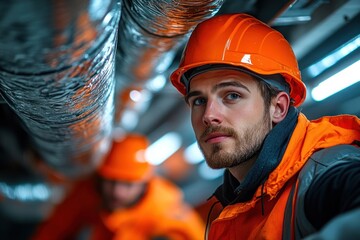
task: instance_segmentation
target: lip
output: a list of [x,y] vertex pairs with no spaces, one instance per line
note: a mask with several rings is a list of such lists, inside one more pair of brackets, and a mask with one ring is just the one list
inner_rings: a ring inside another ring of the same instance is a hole
[[221,142],[225,139],[229,138],[230,136],[228,134],[217,132],[213,132],[215,133],[211,133],[207,135],[204,139],[205,143],[217,143]]

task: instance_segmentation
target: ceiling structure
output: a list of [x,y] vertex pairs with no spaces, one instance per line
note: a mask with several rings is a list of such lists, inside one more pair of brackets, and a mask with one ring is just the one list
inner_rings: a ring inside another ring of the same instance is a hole
[[[298,59],[303,79],[308,88],[307,98],[300,110],[312,120],[324,115],[351,114],[360,116],[360,81],[334,95],[318,102],[312,98],[311,91],[322,81],[349,65],[359,60],[360,52],[360,2],[355,0],[286,0],[273,1],[267,0],[235,1],[197,1],[192,5],[182,1],[137,1],[123,1],[120,5],[109,0],[107,10],[110,14],[103,13],[102,24],[106,20],[110,28],[96,26],[98,31],[89,34],[79,31],[75,35],[90,45],[77,45],[76,39],[51,53],[55,60],[50,67],[36,65],[38,53],[47,54],[32,40],[23,45],[10,44],[15,48],[6,48],[11,41],[26,42],[26,37],[9,31],[9,27],[21,29],[20,25],[12,18],[0,17],[0,36],[8,36],[0,41],[0,53],[6,56],[19,56],[14,63],[11,58],[0,57],[0,92],[3,98],[0,107],[0,220],[5,219],[9,225],[0,229],[5,235],[14,227],[26,223],[39,221],[64,194],[64,187],[69,181],[93,169],[108,145],[108,136],[117,136],[130,131],[146,134],[152,143],[169,133],[179,136],[178,150],[158,166],[158,172],[177,183],[184,191],[186,200],[196,206],[202,203],[221,182],[221,171],[211,171],[203,161],[192,163],[187,162],[186,148],[195,142],[189,116],[189,111],[181,96],[169,83],[168,76],[177,67],[186,38],[196,24],[213,15],[237,12],[249,13],[279,30],[290,42]],[[353,45],[348,55],[321,65],[321,60],[333,53],[332,57],[341,55],[336,51],[350,41]],[[26,25],[27,30],[35,32],[33,38],[40,34],[42,39],[56,34],[44,31],[37,33],[35,29],[43,27],[41,19],[36,19],[33,23]],[[12,11],[23,12],[24,5],[10,7],[0,3],[0,16]],[[30,93],[43,87],[44,83],[53,85],[57,92],[40,91],[38,95]],[[59,16],[57,30],[66,24],[62,20],[65,3],[57,7]],[[111,83],[111,59],[116,62],[115,83]],[[74,64],[77,56],[83,56],[90,52],[98,55],[82,58],[81,64]],[[22,17],[25,21],[32,17],[48,16],[36,8],[37,14]],[[70,16],[78,17],[76,10],[84,10],[79,1]],[[90,1],[86,8],[91,10],[97,8],[96,1]],[[71,92],[71,99],[62,101],[67,92]],[[25,1],[33,3],[26,7],[32,7],[43,1]],[[60,81],[70,77],[72,84]],[[58,85],[64,85],[66,90],[58,89]],[[116,51],[112,47],[112,43],[117,42]],[[118,25],[118,37],[114,32]],[[117,9],[119,14],[114,13],[111,9]],[[81,74],[83,69],[90,70]],[[318,66],[327,66],[324,70]],[[57,41],[64,41],[60,36]]]

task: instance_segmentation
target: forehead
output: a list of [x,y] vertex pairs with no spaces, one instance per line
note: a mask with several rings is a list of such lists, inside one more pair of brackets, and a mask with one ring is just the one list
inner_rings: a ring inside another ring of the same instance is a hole
[[256,84],[257,80],[252,76],[246,73],[240,71],[229,69],[218,69],[216,70],[212,70],[204,72],[193,77],[190,82],[190,91],[196,88],[202,88],[206,86],[212,86],[219,83],[219,82],[226,81],[239,81],[244,84],[250,84],[248,85]]

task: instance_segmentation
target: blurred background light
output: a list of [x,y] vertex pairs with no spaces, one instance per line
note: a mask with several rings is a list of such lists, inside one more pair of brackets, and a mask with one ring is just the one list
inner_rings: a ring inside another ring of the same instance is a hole
[[198,142],[195,142],[189,146],[185,149],[184,156],[185,154],[185,159],[188,163],[192,164],[196,164],[199,163],[204,160],[204,157],[197,143]]
[[323,81],[317,86],[313,89],[311,93],[312,97],[315,101],[321,101],[338,92],[354,84],[360,80],[359,70],[360,66],[360,60],[357,61],[346,68],[335,74],[327,79]]
[[162,163],[173,154],[180,148],[182,143],[181,136],[178,134],[174,132],[169,132],[156,141],[150,145],[146,151],[146,156],[149,162],[154,165],[159,165]]
[[321,60],[313,64],[306,69],[304,70],[309,72],[310,77],[315,77],[322,73],[322,72],[336,64],[338,62],[346,56],[356,50],[360,47],[360,34],[353,39],[343,45]]
[[210,180],[216,179],[217,178],[223,175],[224,169],[212,169],[208,166],[206,162],[202,162],[199,167],[199,175],[205,179]]

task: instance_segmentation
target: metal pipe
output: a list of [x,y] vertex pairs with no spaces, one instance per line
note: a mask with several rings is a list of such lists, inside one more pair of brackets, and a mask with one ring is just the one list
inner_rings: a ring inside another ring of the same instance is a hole
[[216,14],[225,0],[209,0],[197,1],[175,0],[123,0],[123,13],[120,21],[117,58],[117,72],[116,76],[118,85],[117,89],[121,89],[130,84],[143,86],[145,82],[165,72],[171,64],[178,50],[184,43],[192,29],[200,22]]
[[107,145],[112,128],[114,108],[114,69],[118,23],[121,11],[121,3],[115,0],[99,1],[70,0],[62,1],[52,1],[38,0],[22,1],[0,1],[0,92],[7,103],[20,118],[24,126],[31,136],[32,142],[44,160],[63,174],[71,177],[92,170],[100,158],[102,148]]
[[117,72],[120,79],[126,83],[130,83],[134,82],[141,84],[168,69],[173,60],[176,53],[186,40],[187,36],[198,23],[216,14],[225,0],[188,1],[184,0],[123,0],[123,12],[120,22],[117,62]]

